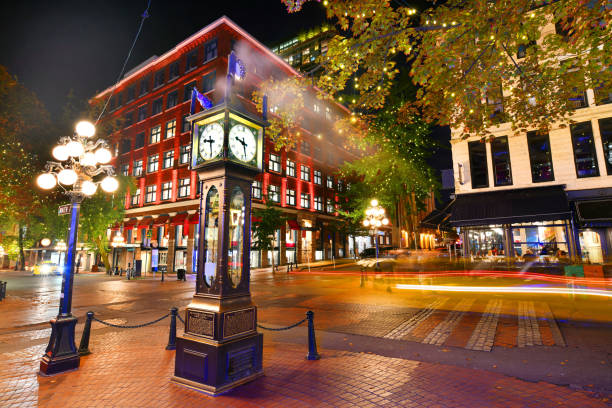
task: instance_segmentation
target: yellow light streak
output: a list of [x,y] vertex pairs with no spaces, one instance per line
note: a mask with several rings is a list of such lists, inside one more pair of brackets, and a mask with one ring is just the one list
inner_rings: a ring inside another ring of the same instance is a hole
[[401,284],[396,284],[396,289],[413,290],[442,291],[451,292],[463,292],[486,293],[511,293],[552,294],[575,295],[586,295],[612,298],[612,292],[601,290],[581,288],[556,288],[526,287],[502,287],[456,286],[434,285],[423,285]]

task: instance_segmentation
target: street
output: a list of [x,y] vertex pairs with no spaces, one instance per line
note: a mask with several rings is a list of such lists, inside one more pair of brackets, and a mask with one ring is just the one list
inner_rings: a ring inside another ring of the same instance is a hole
[[[327,351],[356,353],[431,364],[441,370],[451,367],[471,372],[470,376],[475,383],[488,376],[501,374],[532,382],[557,384],[570,389],[587,391],[593,400],[609,398],[612,393],[612,342],[612,326],[609,321],[610,298],[556,295],[447,293],[398,290],[395,284],[408,281],[406,277],[385,277],[369,274],[362,286],[360,276],[344,275],[330,271],[287,273],[255,270],[252,277],[252,297],[258,308],[259,322],[263,327],[278,328],[290,325],[302,319],[307,310],[314,310],[318,345],[325,361]],[[100,274],[80,274],[75,276],[74,313],[78,318],[77,344],[87,311],[94,311],[97,318],[116,324],[131,325],[149,322],[167,313],[173,305],[183,310],[194,294],[194,276],[189,276],[186,282],[178,281],[172,276],[161,282],[160,277],[132,280]],[[57,314],[61,277],[36,277],[16,272],[2,272],[2,280],[8,281],[7,298],[0,303],[0,352],[4,357],[0,366],[7,364],[7,356],[18,356],[36,362],[46,346],[50,331],[48,321]],[[99,353],[98,339],[110,336],[118,341],[136,342],[129,346],[140,354],[138,345],[150,347],[151,330],[156,330],[158,343],[167,340],[167,320],[150,327],[132,330],[107,327],[95,322],[92,328],[93,354]],[[277,349],[282,344],[305,355],[307,338],[306,326],[284,331],[264,331],[264,345]],[[508,284],[508,278],[462,277],[462,284],[488,285],[492,282]],[[457,277],[419,279],[421,284],[438,283],[457,284]],[[112,354],[119,358],[128,351],[121,345]],[[0,389],[8,390],[7,377],[2,377]],[[88,360],[82,359],[80,371],[84,371]],[[529,279],[531,285],[544,284]],[[264,367],[268,373],[270,368],[264,359]]]

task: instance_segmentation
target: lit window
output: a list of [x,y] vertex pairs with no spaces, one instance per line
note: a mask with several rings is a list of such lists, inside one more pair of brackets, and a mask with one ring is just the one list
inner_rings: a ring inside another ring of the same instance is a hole
[[495,186],[512,185],[512,178],[510,157],[508,144],[508,140],[506,136],[502,136],[494,139],[491,143],[491,151],[493,163],[494,180]]
[[319,113],[321,112],[321,108],[320,107],[316,102],[313,106],[313,110],[315,113]]
[[262,186],[260,181],[254,181],[252,185],[252,194],[253,198],[257,199],[261,199],[262,195]]
[[289,189],[287,189],[286,192],[286,204],[288,205],[295,206],[296,198],[296,194],[295,190]]
[[548,133],[540,133],[536,131],[531,131],[527,133],[527,140],[531,167],[532,179],[534,183],[539,182],[554,181],[554,176],[549,137]]
[[301,194],[301,203],[300,201],[301,207],[306,209],[310,208],[310,194],[302,193]]
[[188,178],[184,178],[179,180],[178,198],[179,197],[186,197],[190,195],[190,179]]
[[131,206],[135,206],[139,205],[140,199],[141,190],[138,187],[131,195]]
[[301,165],[300,168],[301,168],[300,175],[301,180],[308,181],[310,181],[310,169],[309,167],[305,165]]
[[184,145],[180,146],[180,153],[179,164],[185,164],[189,162],[189,158],[191,149],[191,144],[186,144],[188,145]]
[[314,170],[314,183],[320,185],[322,184],[322,175],[321,171],[317,170]]
[[160,140],[161,128],[159,125],[155,125],[157,126],[152,127],[150,131],[150,144],[158,143]]
[[272,202],[279,203],[280,201],[280,187],[275,185],[269,185],[268,188],[268,197]]
[[186,115],[183,115],[182,125],[181,132],[183,133],[191,131],[191,124],[189,120],[187,120],[189,114],[184,114]]
[[327,198],[326,201],[326,209],[327,213],[334,213],[335,211],[333,202],[331,198]]
[[124,176],[128,176],[129,174],[129,163],[126,163],[121,165],[121,174]]
[[327,188],[332,189],[334,188],[334,185],[333,176],[329,176],[329,174],[326,178],[326,184]]
[[159,154],[155,154],[148,157],[147,166],[147,172],[152,173],[150,172],[154,172],[158,170],[159,163]]
[[162,183],[161,194],[161,200],[170,200],[172,197],[172,182],[170,181],[168,182]]
[[146,186],[145,201],[145,203],[150,203],[155,201],[156,199],[157,186],[155,185],[149,185],[151,186]]
[[279,174],[281,170],[280,161],[280,156],[275,154],[270,154],[269,157],[269,169],[270,171],[279,172]]
[[315,210],[320,211],[322,211],[323,207],[322,201],[322,197],[318,196],[315,196],[314,199],[314,204]]
[[599,170],[596,156],[594,139],[592,130],[591,121],[574,124],[570,125],[574,154],[575,163],[577,178],[595,177],[599,176]]
[[143,170],[143,160],[135,160],[133,164],[133,168],[132,173],[134,177],[137,177],[142,176]]
[[173,167],[174,163],[174,150],[170,150],[163,153],[163,159],[162,168],[166,169],[169,168]]
[[289,159],[287,159],[286,164],[286,175],[290,177],[295,177],[296,165],[297,164],[293,161]]
[[599,120],[599,125],[604,154],[604,159],[608,175],[612,175],[612,118],[608,118]]
[[176,128],[176,120],[174,119],[172,120],[167,122],[166,124],[166,128],[165,139],[169,139],[174,137],[175,136]]

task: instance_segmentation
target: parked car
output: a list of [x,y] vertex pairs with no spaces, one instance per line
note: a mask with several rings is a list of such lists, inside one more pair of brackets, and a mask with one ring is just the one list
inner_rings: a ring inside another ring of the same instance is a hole
[[[379,246],[378,253],[379,251],[378,258],[394,258],[397,256],[394,252],[398,249],[390,246]],[[363,250],[359,255],[361,259],[368,258],[376,258],[376,247],[371,247]]]
[[43,261],[42,263],[38,264],[33,267],[33,275],[35,276],[62,275],[61,267],[57,264],[50,261]]

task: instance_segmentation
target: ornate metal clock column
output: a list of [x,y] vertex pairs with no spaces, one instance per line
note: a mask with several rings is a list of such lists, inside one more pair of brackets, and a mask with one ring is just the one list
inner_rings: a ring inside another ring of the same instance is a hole
[[174,382],[194,388],[211,395],[218,395],[263,374],[262,363],[263,335],[257,332],[257,308],[252,302],[250,292],[250,251],[251,187],[255,176],[262,171],[264,120],[224,103],[218,106],[188,117],[192,124],[192,169],[197,170],[201,186],[200,213],[196,292],[185,313],[185,333],[177,338]]

